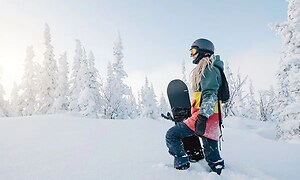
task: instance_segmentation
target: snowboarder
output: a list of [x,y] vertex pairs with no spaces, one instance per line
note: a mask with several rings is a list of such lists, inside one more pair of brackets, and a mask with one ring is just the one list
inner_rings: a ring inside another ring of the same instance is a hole
[[206,39],[197,39],[192,45],[190,50],[193,60],[192,62],[197,66],[193,69],[191,78],[193,95],[192,108],[191,110],[192,116],[182,122],[178,123],[169,129],[166,134],[166,144],[171,155],[174,156],[174,168],[181,170],[188,169],[190,165],[188,157],[184,150],[182,139],[185,137],[196,135],[200,136],[203,142],[205,159],[212,171],[220,175],[222,170],[224,167],[224,160],[221,158],[218,146],[218,142],[220,134],[218,107],[218,90],[222,82],[220,71],[216,66],[224,70],[223,62],[220,59],[220,57],[214,55],[214,44],[210,41]]

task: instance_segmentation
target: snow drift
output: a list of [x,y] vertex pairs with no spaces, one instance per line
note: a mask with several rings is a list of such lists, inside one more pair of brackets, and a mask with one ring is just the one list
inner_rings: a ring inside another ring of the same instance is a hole
[[74,114],[61,114],[53,115],[7,118],[0,118],[0,179],[6,180],[47,179],[62,179],[66,180],[83,179],[131,179],[141,180],[166,179],[178,180],[186,179],[300,179],[298,171],[300,167],[298,161],[300,157],[300,144],[290,144],[275,140],[275,125],[247,119],[231,118],[225,119],[224,140],[221,153],[226,166],[221,176],[211,173],[205,161],[191,164],[191,168],[185,171],[179,171],[172,168],[173,158],[168,154],[165,142],[165,133],[174,123],[164,120],[143,119],[127,120],[112,120],[83,118]]

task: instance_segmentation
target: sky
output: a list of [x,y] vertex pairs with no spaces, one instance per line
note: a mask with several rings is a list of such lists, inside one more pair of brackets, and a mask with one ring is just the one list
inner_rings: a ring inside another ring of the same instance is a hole
[[119,32],[122,39],[124,56],[123,60],[125,69],[128,74],[126,81],[132,88],[135,93],[139,90],[144,83],[146,75],[153,86],[158,97],[166,91],[167,83],[175,78],[182,78],[181,65],[184,60],[188,75],[194,66],[189,55],[189,48],[193,41],[199,38],[208,38],[215,44],[216,54],[220,55],[223,61],[229,64],[234,74],[240,72],[243,77],[248,76],[253,82],[255,90],[269,89],[270,85],[276,85],[275,74],[278,68],[282,46],[281,38],[269,27],[269,23],[280,23],[286,21],[287,11],[287,2],[283,0],[254,0],[250,1],[228,0],[192,0],[188,1],[178,0],[146,0],[142,1],[136,0],[54,0],[0,0],[0,67],[1,77],[0,81],[8,96],[14,81],[20,83],[27,46],[33,45],[35,56],[34,61],[42,63],[45,49],[43,35],[46,22],[49,26],[56,59],[66,51],[69,63],[73,62],[75,47],[75,39],[79,39],[87,51],[93,51],[98,69],[104,80],[106,76],[107,63],[113,60],[112,49],[113,43]]

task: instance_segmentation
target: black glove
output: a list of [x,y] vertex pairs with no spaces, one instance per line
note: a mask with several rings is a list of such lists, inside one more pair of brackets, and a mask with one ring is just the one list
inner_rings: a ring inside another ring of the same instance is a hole
[[195,131],[196,135],[201,136],[203,136],[205,132],[206,126],[206,125],[208,118],[204,116],[199,114],[198,117],[198,118],[195,125],[195,129],[196,129]]

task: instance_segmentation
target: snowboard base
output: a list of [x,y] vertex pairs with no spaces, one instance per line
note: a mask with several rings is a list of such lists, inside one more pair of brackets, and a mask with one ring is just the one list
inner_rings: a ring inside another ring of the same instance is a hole
[[[176,123],[181,122],[185,119],[189,118],[191,115],[191,103],[190,101],[188,88],[184,82],[178,79],[176,79],[171,81],[168,85],[167,90],[167,94],[171,108],[172,114],[168,112],[167,115],[162,114],[162,117],[174,121],[176,125]],[[182,139],[183,144],[186,152],[189,157],[190,162],[197,162],[202,159],[204,159],[204,155],[200,140],[198,136],[194,135],[195,136],[186,137]]]

